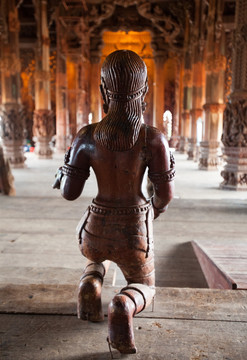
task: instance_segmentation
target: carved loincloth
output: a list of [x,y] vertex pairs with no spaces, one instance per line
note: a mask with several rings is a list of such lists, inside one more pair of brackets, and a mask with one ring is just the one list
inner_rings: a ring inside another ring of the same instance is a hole
[[128,283],[142,283],[150,286],[154,285],[154,267],[153,244],[153,230],[152,226],[153,216],[153,211],[152,206],[149,202],[143,205],[120,208],[113,208],[99,205],[94,202],[89,207],[79,223],[77,230],[79,241],[79,246],[82,253],[88,259],[97,263],[100,263],[106,260],[110,260],[116,263],[122,271]]

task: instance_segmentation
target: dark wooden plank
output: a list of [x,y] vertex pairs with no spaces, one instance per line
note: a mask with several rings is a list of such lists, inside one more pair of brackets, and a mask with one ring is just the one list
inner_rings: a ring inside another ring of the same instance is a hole
[[227,288],[225,281],[232,289],[247,289],[247,242],[239,241],[224,241],[220,243],[216,243],[211,240],[204,240],[202,241],[193,241],[192,243],[194,250],[197,255],[205,276],[210,287],[214,288],[220,286]]
[[203,272],[209,287],[215,289],[236,289],[238,285],[234,282],[235,281],[229,277],[213,260],[205,251],[196,241],[192,241],[192,245],[195,253],[197,257]]
[[[153,313],[151,306],[143,312],[138,315],[138,317],[158,318],[171,318],[213,320],[236,321],[247,321],[247,313],[246,309],[247,297],[247,291],[238,291],[203,289],[165,288],[157,288]],[[11,313],[26,313],[49,314],[76,314],[76,301],[77,287],[74,285],[8,285],[4,286],[0,286],[0,312]],[[108,286],[103,286],[103,296],[104,312],[106,317],[108,304],[114,295],[121,290],[120,288]]]
[[[1,359],[36,360],[77,360],[110,359],[106,338],[107,334],[107,321],[100,323],[88,323],[71,316],[17,315],[0,315],[1,348]],[[210,321],[136,318],[134,322],[135,339],[138,352],[136,356],[130,355],[122,356],[114,349],[114,359],[122,358],[126,359],[159,360],[170,359],[189,360],[201,360],[205,359],[216,360],[222,359],[241,360],[246,360],[246,347],[247,323]]]

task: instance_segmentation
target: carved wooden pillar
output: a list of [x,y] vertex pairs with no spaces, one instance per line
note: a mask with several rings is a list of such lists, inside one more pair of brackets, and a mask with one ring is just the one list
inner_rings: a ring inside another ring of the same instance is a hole
[[226,162],[224,169],[221,174],[224,180],[221,185],[221,188],[225,189],[240,190],[247,190],[247,65],[246,61],[247,55],[247,0],[237,0],[236,3],[235,24],[236,28],[233,46],[234,46],[233,58],[232,89],[224,114],[224,125],[222,139],[224,145],[223,152],[224,159]]
[[77,96],[77,130],[78,130],[82,127],[88,124],[88,119],[90,111],[89,96],[90,73],[90,64],[88,60],[87,59],[83,59],[79,66],[78,78],[79,82],[79,90]]
[[190,135],[189,139],[188,154],[188,160],[197,160],[197,122],[200,117],[202,120],[203,109],[203,105],[205,101],[205,78],[204,55],[204,43],[205,23],[204,19],[205,3],[199,0],[195,0],[195,22],[192,31],[192,98],[192,104],[190,112],[191,120]]
[[187,153],[188,147],[188,139],[190,135],[190,112],[192,103],[192,57],[190,40],[189,36],[190,32],[189,16],[190,15],[186,14],[185,40],[184,43],[184,52],[183,75],[183,105],[181,119],[181,134],[179,148],[180,153]]
[[174,111],[172,121],[172,136],[170,140],[170,147],[172,147],[177,148],[177,147],[179,143],[179,133],[180,103],[180,84],[181,64],[181,59],[180,57],[176,57],[174,61],[175,61],[175,88]]
[[101,71],[100,56],[93,55],[93,57],[91,54],[91,65],[90,82],[91,86],[90,91],[90,101],[91,105],[92,121],[94,123],[98,122],[102,119],[101,102],[100,87],[99,89],[101,78]]
[[68,134],[67,134],[71,142],[75,135],[76,135],[77,129],[77,103],[78,79],[78,57],[74,56],[67,56],[67,60],[66,64],[67,70],[67,90],[68,102],[69,124],[69,130]]
[[57,22],[57,57],[56,80],[56,149],[61,152],[64,152],[69,144],[68,138],[67,136],[69,123],[68,112],[67,84],[67,80],[66,57],[61,51],[61,47],[59,46],[60,40],[60,34],[59,36],[60,29],[59,22]]
[[49,57],[50,53],[49,38],[49,34],[47,22],[47,0],[39,0],[36,4],[36,14],[38,30],[37,33],[38,40],[37,45],[35,77],[35,106],[34,117],[33,132],[36,139],[35,152],[39,158],[52,158],[52,150],[50,144],[52,137],[54,134],[54,122],[53,124],[54,116],[51,107],[50,82],[50,74]]
[[183,77],[183,108],[181,117],[182,117],[181,135],[179,147],[179,151],[182,153],[187,153],[188,147],[188,139],[190,136],[190,115],[192,96],[192,74],[190,54],[188,51],[185,56],[184,76]]
[[163,131],[163,114],[165,109],[165,105],[164,92],[165,88],[164,69],[164,65],[167,58],[167,54],[159,52],[154,55],[155,66],[154,71],[154,89],[153,87],[154,100],[153,102],[154,106],[153,111],[154,109],[154,124],[159,130]]
[[77,101],[77,112],[76,116],[77,120],[77,131],[84,126],[88,124],[89,119],[90,107],[90,60],[89,62],[90,54],[90,44],[89,31],[88,26],[84,17],[80,19],[81,28],[82,30],[80,36],[81,45],[80,54],[78,65],[77,74],[78,78]]
[[200,144],[199,170],[215,170],[220,163],[220,137],[222,133],[224,102],[224,79],[225,75],[226,59],[223,52],[224,50],[224,31],[222,27],[222,0],[211,0],[209,3],[208,30],[208,34],[206,48],[206,102],[203,107],[205,120],[203,141]]
[[24,167],[25,158],[23,153],[24,131],[24,124],[23,109],[20,100],[20,71],[21,69],[19,53],[19,27],[18,12],[14,0],[10,0],[1,4],[2,26],[3,31],[1,35],[1,76],[2,98],[2,103],[0,111],[0,129],[4,152],[12,167]]
[[148,85],[149,89],[144,101],[145,101],[147,105],[146,109],[144,113],[144,119],[145,123],[149,125],[154,126],[153,111],[153,84],[154,80],[153,75],[154,62],[153,59],[145,59],[145,62],[147,66],[148,76]]
[[190,110],[191,120],[191,129],[189,141],[188,154],[188,159],[196,161],[197,155],[197,122],[199,118],[202,118],[203,112],[202,106],[204,97],[204,87],[205,83],[204,74],[205,68],[204,70],[204,65],[202,61],[198,61],[193,64],[193,76],[192,99],[192,109]]

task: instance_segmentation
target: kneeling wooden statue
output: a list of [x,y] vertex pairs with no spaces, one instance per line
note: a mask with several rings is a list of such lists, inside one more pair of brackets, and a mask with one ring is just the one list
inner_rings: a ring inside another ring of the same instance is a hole
[[[157,129],[142,123],[141,119],[145,106],[144,100],[147,90],[147,70],[144,62],[135,52],[121,49],[110,54],[102,65],[100,87],[104,103],[104,110],[107,115],[100,122],[83,127],[78,133],[65,157],[65,164],[57,173],[54,188],[61,188],[62,196],[70,201],[80,197],[91,166],[96,175],[98,187],[98,193],[81,220],[77,229],[80,250],[88,260],[80,281],[78,296],[78,317],[84,320],[95,321],[103,321],[101,298],[101,289],[104,277],[111,261],[115,262],[124,274],[127,284],[110,302],[108,312],[108,322],[109,328],[108,343],[122,353],[136,353],[133,329],[133,316],[146,308],[151,303],[155,293],[155,282],[152,221],[167,209],[167,205],[173,197],[174,161],[170,154],[167,142],[163,134]],[[153,185],[154,193],[151,199],[147,200],[142,192],[142,182],[146,168],[148,168],[148,176]]]

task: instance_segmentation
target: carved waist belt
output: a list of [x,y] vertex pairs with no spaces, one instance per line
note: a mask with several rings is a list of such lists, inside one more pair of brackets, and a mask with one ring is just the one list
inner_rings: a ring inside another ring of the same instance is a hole
[[142,205],[138,205],[126,207],[115,207],[117,208],[99,205],[97,204],[93,201],[93,202],[90,206],[90,211],[96,213],[96,214],[107,215],[122,215],[139,214],[147,212],[151,207],[152,206],[150,202],[147,203]]

